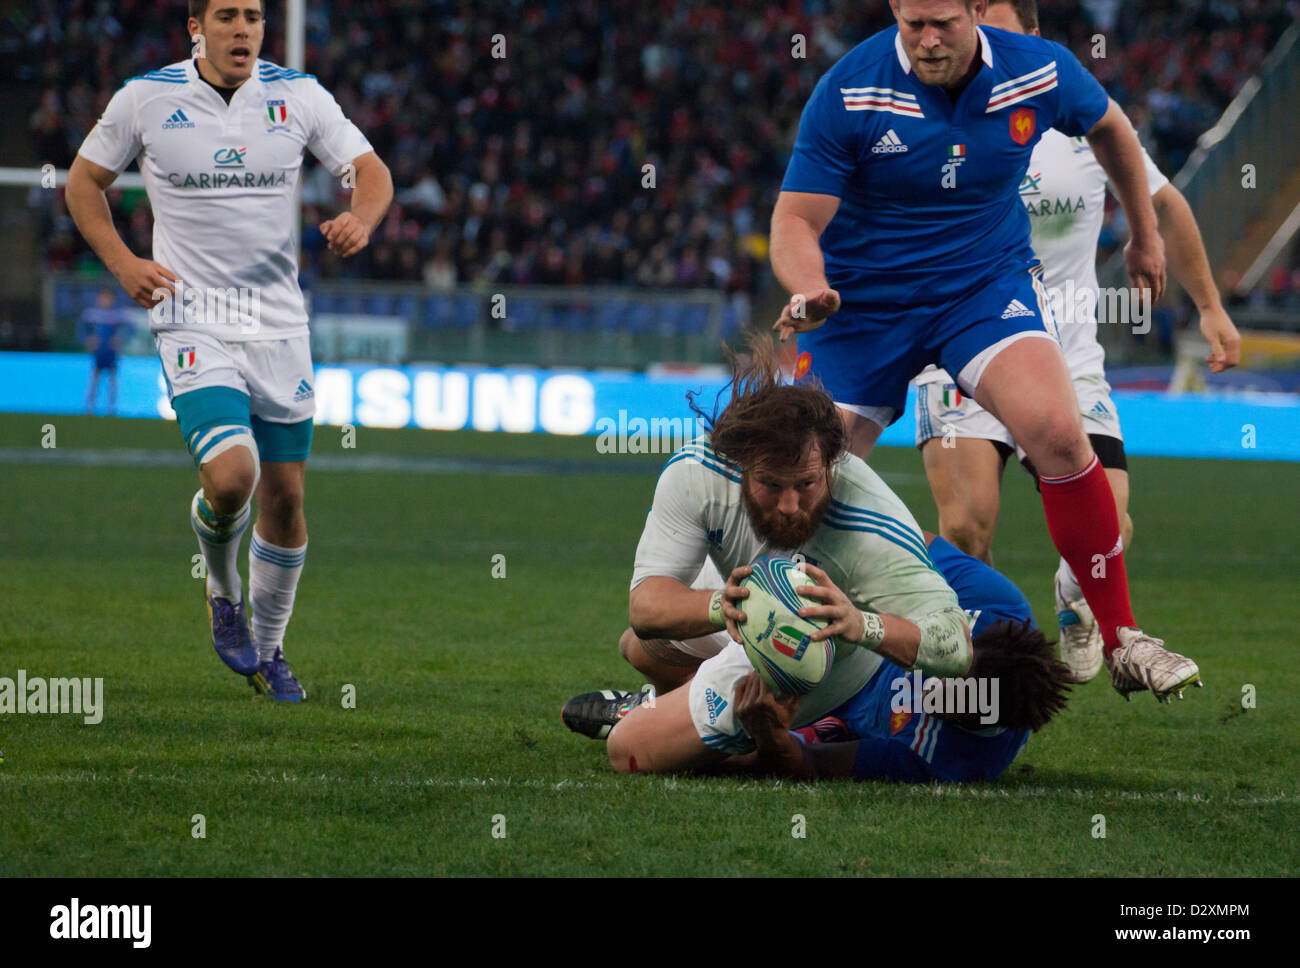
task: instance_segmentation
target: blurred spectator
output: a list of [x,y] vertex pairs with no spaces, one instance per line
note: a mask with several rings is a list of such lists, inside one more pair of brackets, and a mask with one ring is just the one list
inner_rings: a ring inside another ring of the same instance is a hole
[[[570,3],[525,4],[488,0],[436,0],[415,4],[362,0],[314,0],[308,7],[306,62],[393,167],[398,201],[367,256],[344,263],[324,249],[314,225],[348,204],[340,182],[311,161],[304,178],[303,278],[417,279],[439,288],[467,282],[711,287],[753,298],[769,276],[761,246],[802,109],[817,79],[843,53],[892,21],[887,0],[759,2],[752,0],[709,6],[662,0],[576,0]],[[1105,0],[1039,0],[1043,34],[1068,44],[1131,115],[1166,174],[1174,173],[1300,10],[1298,0],[1161,0],[1137,5]],[[12,8],[3,28],[22,37],[14,56],[18,78],[32,94],[25,108],[34,157],[7,163],[66,166],[107,100],[126,78],[189,56],[183,17],[172,0],[41,0]],[[47,264],[67,269],[90,257],[82,241],[50,210],[45,228]],[[111,200],[118,225],[137,254],[148,256],[148,208],[126,195]],[[275,11],[262,57],[283,64],[282,16]],[[506,35],[506,57],[492,57],[496,33]],[[791,56],[796,33],[805,37],[805,57]],[[1095,35],[1106,38],[1105,57],[1093,57]]]

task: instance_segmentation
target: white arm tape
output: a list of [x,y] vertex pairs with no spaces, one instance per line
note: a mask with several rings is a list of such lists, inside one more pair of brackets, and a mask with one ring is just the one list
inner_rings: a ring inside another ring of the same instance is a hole
[[972,651],[966,614],[959,607],[949,606],[925,616],[916,622],[921,634],[915,666],[927,674],[941,677],[964,675],[969,669],[972,657]]

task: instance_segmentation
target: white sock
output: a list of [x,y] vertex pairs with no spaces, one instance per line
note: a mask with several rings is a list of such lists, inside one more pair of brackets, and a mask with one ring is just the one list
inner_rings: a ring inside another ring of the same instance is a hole
[[1056,575],[1057,588],[1067,604],[1085,599],[1084,595],[1075,575],[1067,561],[1062,557],[1060,561]]
[[248,525],[250,517],[250,503],[246,502],[240,510],[229,516],[215,513],[201,488],[194,496],[191,506],[191,525],[198,539],[208,573],[208,590],[211,595],[227,599],[236,605],[242,601],[242,581],[238,569],[238,555],[242,536]]
[[283,639],[292,611],[298,582],[304,565],[307,545],[296,548],[285,548],[272,544],[259,536],[255,530],[252,536],[249,553],[251,625],[253,637],[261,661],[272,661],[277,650],[283,648]]

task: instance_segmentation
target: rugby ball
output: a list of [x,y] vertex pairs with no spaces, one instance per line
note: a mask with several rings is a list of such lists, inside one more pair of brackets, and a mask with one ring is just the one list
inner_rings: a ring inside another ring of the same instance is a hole
[[750,594],[738,605],[746,615],[746,621],[738,625],[744,649],[751,664],[771,689],[779,695],[805,695],[819,685],[830,671],[835,655],[834,637],[814,642],[810,637],[812,633],[825,627],[826,620],[801,618],[797,613],[800,608],[825,604],[820,601],[797,594],[794,588],[815,583],[792,559],[765,555],[751,564],[752,573],[740,583]]

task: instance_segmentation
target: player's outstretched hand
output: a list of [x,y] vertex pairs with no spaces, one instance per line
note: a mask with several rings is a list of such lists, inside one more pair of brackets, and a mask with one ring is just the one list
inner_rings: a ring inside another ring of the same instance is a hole
[[782,343],[794,334],[819,328],[832,315],[840,309],[841,301],[837,291],[830,289],[826,289],[816,293],[793,295],[788,303],[783,309],[780,317],[773,327]]
[[829,620],[829,625],[813,634],[809,637],[816,642],[834,636],[841,636],[845,642],[856,643],[861,642],[864,636],[864,624],[861,612],[833,582],[825,571],[806,562],[802,568],[817,584],[796,587],[795,591],[801,595],[823,601],[823,605],[806,607],[799,610],[798,615],[805,618],[821,618]]
[[328,244],[328,249],[343,258],[347,258],[357,253],[368,245],[370,232],[360,220],[350,212],[343,212],[335,218],[322,222],[319,227]]
[[1221,305],[1200,313],[1200,327],[1202,334],[1211,346],[1211,354],[1206,360],[1212,373],[1222,372],[1240,363],[1241,338],[1235,325]]
[[1153,235],[1151,239],[1140,245],[1136,239],[1130,239],[1124,250],[1126,269],[1132,285],[1140,291],[1149,290],[1151,294],[1151,307],[1163,297],[1166,283],[1166,261],[1163,241],[1159,235]]
[[737,684],[734,695],[736,717],[760,751],[776,749],[784,745],[784,740],[796,713],[799,697],[791,696],[778,698],[756,672],[750,672]]
[[747,614],[738,608],[738,603],[749,595],[748,589],[742,588],[739,583],[753,572],[749,565],[733,569],[723,590],[723,613],[726,619],[726,629],[735,643],[742,642],[737,623],[747,621]]
[[129,261],[114,268],[113,272],[126,293],[139,305],[147,309],[151,309],[164,298],[170,297],[175,291],[174,284],[177,280],[175,274],[157,262],[132,256]]

